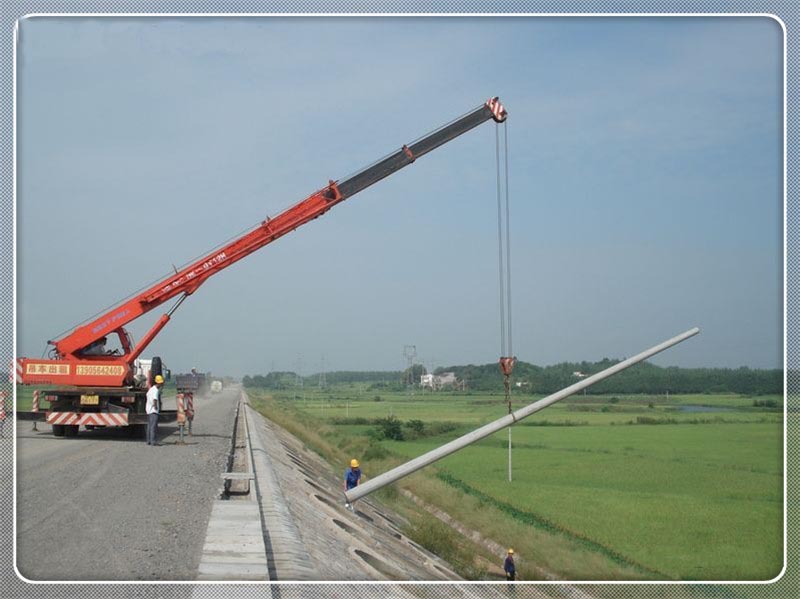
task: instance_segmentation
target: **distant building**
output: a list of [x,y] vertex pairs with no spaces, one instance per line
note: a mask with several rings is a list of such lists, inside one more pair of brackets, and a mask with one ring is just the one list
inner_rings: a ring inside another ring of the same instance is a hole
[[579,371],[576,371],[572,373],[573,377],[582,378],[584,378],[589,375],[583,373]]
[[458,383],[454,372],[446,372],[438,375],[432,374],[426,374],[421,376],[420,381],[421,388],[427,388],[437,390],[442,388],[445,386],[456,386]]

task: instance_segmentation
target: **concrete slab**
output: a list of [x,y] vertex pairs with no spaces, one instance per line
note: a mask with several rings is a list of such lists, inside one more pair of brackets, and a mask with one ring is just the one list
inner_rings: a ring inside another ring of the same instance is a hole
[[237,501],[217,500],[213,506],[197,576],[197,580],[238,581],[269,580],[266,552],[260,514],[257,503],[253,501]]

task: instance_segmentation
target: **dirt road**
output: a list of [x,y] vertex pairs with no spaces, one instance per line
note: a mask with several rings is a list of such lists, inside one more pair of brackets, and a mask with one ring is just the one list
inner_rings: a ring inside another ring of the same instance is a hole
[[[231,389],[195,400],[196,415],[192,437],[185,437],[186,445],[178,445],[179,434],[176,424],[159,426],[159,446],[151,447],[142,440],[129,438],[124,429],[82,431],[77,438],[53,438],[49,425],[38,424],[39,432],[31,432],[32,422],[17,422],[17,497],[16,566],[25,579],[77,581],[194,580],[213,500],[219,496],[231,440],[238,390]],[[165,398],[165,408],[174,408],[174,399]]]

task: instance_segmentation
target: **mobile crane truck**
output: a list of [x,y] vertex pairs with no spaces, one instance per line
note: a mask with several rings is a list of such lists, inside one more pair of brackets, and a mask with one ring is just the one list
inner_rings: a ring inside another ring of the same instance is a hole
[[[54,436],[76,436],[81,425],[91,427],[130,427],[134,433],[143,431],[146,423],[145,404],[146,391],[155,376],[162,373],[161,359],[153,358],[147,376],[135,376],[139,357],[168,322],[176,309],[210,277],[252,253],[323,214],[342,201],[412,163],[418,158],[491,119],[498,123],[505,121],[507,112],[496,96],[475,109],[343,180],[330,180],[326,186],[274,217],[267,218],[254,228],[215,251],[168,276],[144,291],[122,302],[87,324],[82,324],[60,339],[48,341],[49,353],[46,359],[18,357],[15,366],[17,384],[53,386],[41,393],[46,401],[46,410],[38,412],[17,412],[17,419],[51,423]],[[135,345],[124,326],[173,298],[178,299],[155,323]],[[119,348],[111,352],[104,350],[109,336],[117,337]],[[176,419],[176,411],[162,411],[158,420],[169,422]]]

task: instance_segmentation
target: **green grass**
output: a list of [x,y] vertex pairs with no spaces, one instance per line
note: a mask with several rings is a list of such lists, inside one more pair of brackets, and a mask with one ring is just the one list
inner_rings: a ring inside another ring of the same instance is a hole
[[[20,411],[30,411],[32,407],[32,398],[34,389],[39,388],[43,388],[45,387],[16,385],[17,400],[16,409]],[[44,397],[40,397],[40,409],[44,408],[46,404]],[[6,401],[7,408],[11,406],[12,399],[10,396]]]
[[780,467],[780,435],[768,424],[719,426],[634,427],[623,429],[592,427],[557,430],[530,429],[512,432],[519,447],[513,453],[514,475],[512,484],[507,481],[507,451],[505,435],[499,434],[443,460],[439,466],[456,479],[499,502],[552,523],[563,534],[586,538],[631,562],[674,578],[695,578],[700,573],[712,579],[769,579],[780,571],[782,544],[782,478]]
[[[575,396],[529,417],[512,428],[513,482],[507,480],[507,431],[503,431],[462,450],[399,483],[494,539],[523,549],[522,563],[536,564],[569,579],[767,580],[777,575],[782,566],[783,526],[783,398],[696,394],[663,396]],[[366,476],[373,476],[508,413],[502,395],[376,393],[354,385],[321,392],[313,388],[295,399],[293,392],[276,393],[272,409],[290,420],[301,420],[335,449],[339,462],[360,451],[377,457],[363,460]],[[422,420],[427,431],[444,422],[455,428],[443,434],[414,436],[406,426],[407,441],[371,439],[376,420],[392,415],[402,421]],[[514,397],[513,410],[540,398],[527,395]],[[770,400],[778,407],[755,406],[754,401]]]

